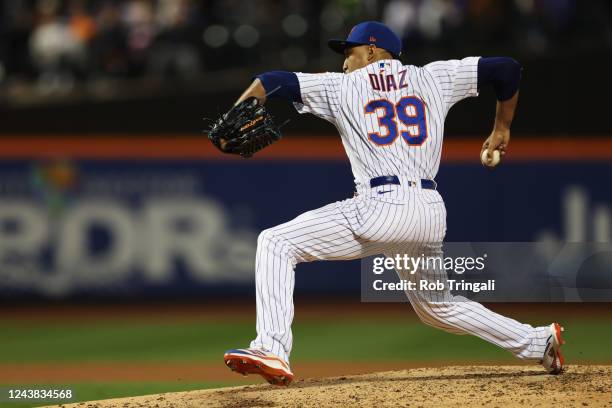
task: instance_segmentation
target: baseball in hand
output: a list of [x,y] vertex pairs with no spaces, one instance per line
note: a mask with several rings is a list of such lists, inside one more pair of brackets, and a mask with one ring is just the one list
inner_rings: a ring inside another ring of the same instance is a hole
[[494,150],[492,156],[490,163],[486,160],[489,158],[488,152],[489,151],[485,149],[482,153],[481,157],[481,161],[483,165],[491,167],[493,167],[499,164],[501,159],[500,152],[499,150]]

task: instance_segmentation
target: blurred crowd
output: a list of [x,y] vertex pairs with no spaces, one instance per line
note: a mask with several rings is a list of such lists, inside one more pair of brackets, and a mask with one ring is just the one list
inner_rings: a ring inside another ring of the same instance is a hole
[[470,54],[549,55],[559,54],[570,55],[590,50],[610,50],[612,43],[612,2],[601,0],[370,0],[290,1],[253,0],[6,0],[0,2],[0,91],[5,83],[18,82],[36,84],[44,89],[67,88],[98,78],[159,78],[167,80],[188,80],[210,72],[234,68],[274,67],[295,70],[311,70],[334,69],[340,62],[326,49],[325,40],[333,36],[344,37],[355,22],[368,19],[384,21],[404,39],[404,61],[422,62],[428,58],[453,57]]

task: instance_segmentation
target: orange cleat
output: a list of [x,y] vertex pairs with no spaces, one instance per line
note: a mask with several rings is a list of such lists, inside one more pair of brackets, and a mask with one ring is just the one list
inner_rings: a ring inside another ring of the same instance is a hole
[[564,328],[557,323],[552,323],[549,327],[551,333],[547,341],[547,343],[543,358],[541,363],[549,374],[559,374],[563,372],[564,366],[564,358],[560,350],[561,346],[565,344],[565,341],[561,337]]
[[259,374],[271,384],[281,386],[287,386],[293,381],[294,376],[289,367],[288,363],[272,353],[263,350],[246,348],[248,349],[233,349],[226,352],[224,356],[225,363],[230,369],[243,375],[254,374]]

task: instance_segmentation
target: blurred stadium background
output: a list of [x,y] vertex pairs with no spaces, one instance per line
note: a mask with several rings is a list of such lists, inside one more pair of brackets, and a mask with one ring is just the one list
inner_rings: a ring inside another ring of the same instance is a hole
[[[391,26],[404,40],[403,62],[413,64],[472,55],[511,55],[524,65],[520,100],[508,160],[492,173],[478,163],[479,146],[491,127],[495,108],[493,93],[485,90],[479,98],[460,103],[449,112],[439,185],[448,207],[448,241],[534,241],[611,242],[612,123],[609,114],[612,7],[610,1],[544,0],[285,1],[91,0],[15,0],[0,2],[0,384],[62,384],[76,387],[78,400],[244,383],[223,367],[221,356],[226,347],[245,346],[254,332],[253,262],[257,234],[302,212],[353,195],[350,169],[333,126],[312,117],[300,117],[284,102],[270,101],[271,109],[280,119],[292,119],[284,130],[284,140],[250,161],[221,157],[202,135],[203,117],[214,117],[229,106],[255,73],[275,69],[313,72],[341,70],[342,57],[327,50],[326,39],[345,36],[354,23],[374,18]],[[433,364],[514,362],[510,356],[476,339],[447,335],[420,324],[407,305],[360,304],[359,262],[301,264],[297,270],[294,368],[300,376],[324,375]],[[559,318],[568,327],[569,361],[609,363],[612,313],[609,303],[491,305],[537,325]],[[612,288],[610,277],[598,277],[597,287]]]

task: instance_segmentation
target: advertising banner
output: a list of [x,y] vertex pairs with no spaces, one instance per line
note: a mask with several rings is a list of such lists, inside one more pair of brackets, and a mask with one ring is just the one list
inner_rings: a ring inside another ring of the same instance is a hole
[[[345,158],[339,156],[309,159],[235,160],[140,158],[63,158],[5,159],[0,162],[0,297],[8,299],[32,296],[52,297],[91,296],[138,297],[173,296],[198,297],[214,295],[252,293],[257,236],[263,230],[289,220],[304,212],[353,195],[354,187],[349,165]],[[509,162],[490,172],[476,162],[450,161],[442,164],[437,181],[447,209],[447,242],[515,242],[554,245],[586,242],[609,243],[612,229],[611,213],[612,193],[609,178],[612,173],[612,162],[550,161]],[[316,295],[361,293],[360,261],[301,263],[297,268],[296,293]]]

